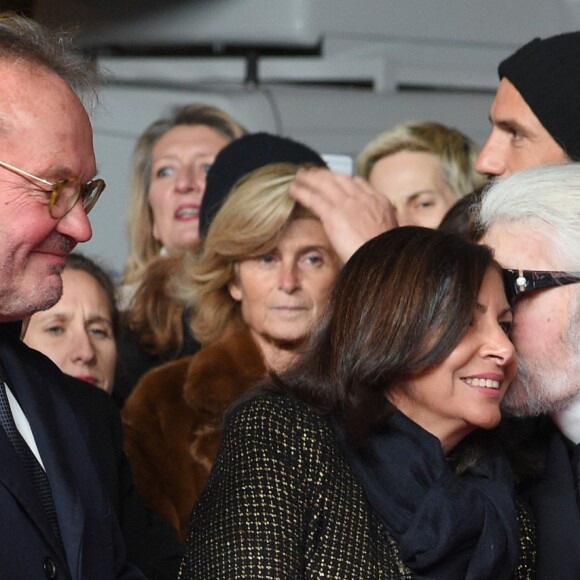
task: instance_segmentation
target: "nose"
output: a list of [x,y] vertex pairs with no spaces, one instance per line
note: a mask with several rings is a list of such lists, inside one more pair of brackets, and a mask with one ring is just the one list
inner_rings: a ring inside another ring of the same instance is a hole
[[404,226],[413,225],[413,221],[411,216],[411,212],[406,209],[402,208],[395,208],[395,214],[397,222],[399,226]]
[[482,357],[487,358],[492,358],[499,366],[504,367],[515,361],[516,357],[516,353],[515,348],[509,337],[505,333],[503,329],[496,323],[493,330],[490,333],[483,347]]
[[59,219],[56,227],[56,231],[71,238],[77,243],[85,242],[91,239],[92,235],[92,229],[87,215],[79,198],[72,208],[66,215]]
[[193,190],[199,191],[203,191],[205,187],[205,183],[206,175],[202,168],[192,165],[186,165],[181,167],[177,175],[175,186],[175,191],[182,193],[188,193]]
[[506,173],[506,168],[505,157],[502,151],[495,132],[492,129],[492,131],[479,153],[475,163],[475,170],[481,174],[499,177]]
[[79,332],[74,336],[73,341],[74,347],[72,353],[72,360],[77,363],[88,364],[94,363],[96,359],[96,353],[90,337],[84,329],[82,332]]
[[298,289],[300,285],[300,277],[297,266],[294,262],[290,264],[282,264],[281,266],[279,282],[279,289],[288,294],[292,293]]

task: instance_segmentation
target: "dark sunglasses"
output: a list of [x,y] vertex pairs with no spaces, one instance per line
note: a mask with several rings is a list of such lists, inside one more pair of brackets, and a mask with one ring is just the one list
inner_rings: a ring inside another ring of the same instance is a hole
[[527,292],[580,282],[580,272],[545,271],[527,270],[503,269],[503,273],[506,295],[510,304],[513,304],[516,298],[520,295]]

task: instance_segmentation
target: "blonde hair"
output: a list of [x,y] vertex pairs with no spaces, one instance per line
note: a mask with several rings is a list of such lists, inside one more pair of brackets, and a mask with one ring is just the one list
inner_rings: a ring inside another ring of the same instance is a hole
[[175,284],[177,299],[194,306],[192,326],[196,338],[205,345],[219,339],[230,322],[239,318],[239,303],[230,296],[229,287],[236,277],[236,266],[241,260],[266,253],[275,248],[288,225],[295,220],[305,218],[318,218],[288,195],[288,188],[294,179],[298,165],[277,162],[256,170],[247,175],[234,186],[212,222],[202,246],[196,251],[189,251],[184,258],[182,272]]
[[246,129],[227,113],[215,107],[197,104],[191,104],[175,108],[171,116],[153,122],[138,139],[134,150],[128,227],[129,231],[129,254],[123,275],[123,282],[129,285],[141,279],[147,266],[160,255],[161,243],[153,237],[153,216],[148,197],[150,184],[151,158],[153,148],[159,139],[172,128],[182,125],[200,125],[214,130],[231,142],[247,133]]
[[366,146],[359,155],[356,162],[356,170],[358,175],[368,179],[375,164],[382,158],[404,151],[432,153],[438,157],[442,170],[442,176],[457,198],[483,186],[486,178],[474,170],[474,166],[479,150],[476,144],[466,136],[457,130],[435,122],[419,121],[411,121],[396,125],[391,130],[381,133]]

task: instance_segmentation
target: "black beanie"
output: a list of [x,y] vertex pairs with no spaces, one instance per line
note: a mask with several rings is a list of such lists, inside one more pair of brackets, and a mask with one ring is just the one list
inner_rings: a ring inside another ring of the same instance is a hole
[[506,77],[515,87],[544,127],[572,160],[580,160],[580,108],[577,100],[580,94],[580,32],[572,32],[543,39],[537,38],[522,47],[500,64],[498,70],[500,79]]
[[200,237],[205,238],[212,220],[233,186],[243,177],[254,170],[273,163],[309,164],[321,167],[328,167],[320,155],[305,145],[287,138],[277,136],[266,133],[254,133],[239,138],[233,141],[218,153],[207,175],[206,186],[200,209],[199,222]]

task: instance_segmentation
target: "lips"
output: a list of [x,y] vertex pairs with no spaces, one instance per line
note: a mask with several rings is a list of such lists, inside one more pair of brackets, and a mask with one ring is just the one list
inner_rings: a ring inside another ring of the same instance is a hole
[[269,308],[275,312],[293,314],[306,312],[310,309],[304,306],[275,306]]
[[464,378],[463,380],[469,385],[477,387],[498,390],[500,386],[500,382],[501,381],[487,378]]
[[77,375],[76,378],[89,383],[96,385],[98,384],[98,379],[90,375]]
[[64,257],[72,251],[76,245],[73,239],[57,232],[54,232],[37,247],[37,251]]
[[52,235],[35,248],[35,253],[50,257],[60,262],[64,265],[64,260],[69,253],[73,250],[76,245],[75,241],[67,236],[62,235],[54,231]]
[[189,205],[185,206],[181,206],[176,210],[174,215],[176,219],[194,219],[199,217],[199,213],[200,207],[196,205]]

